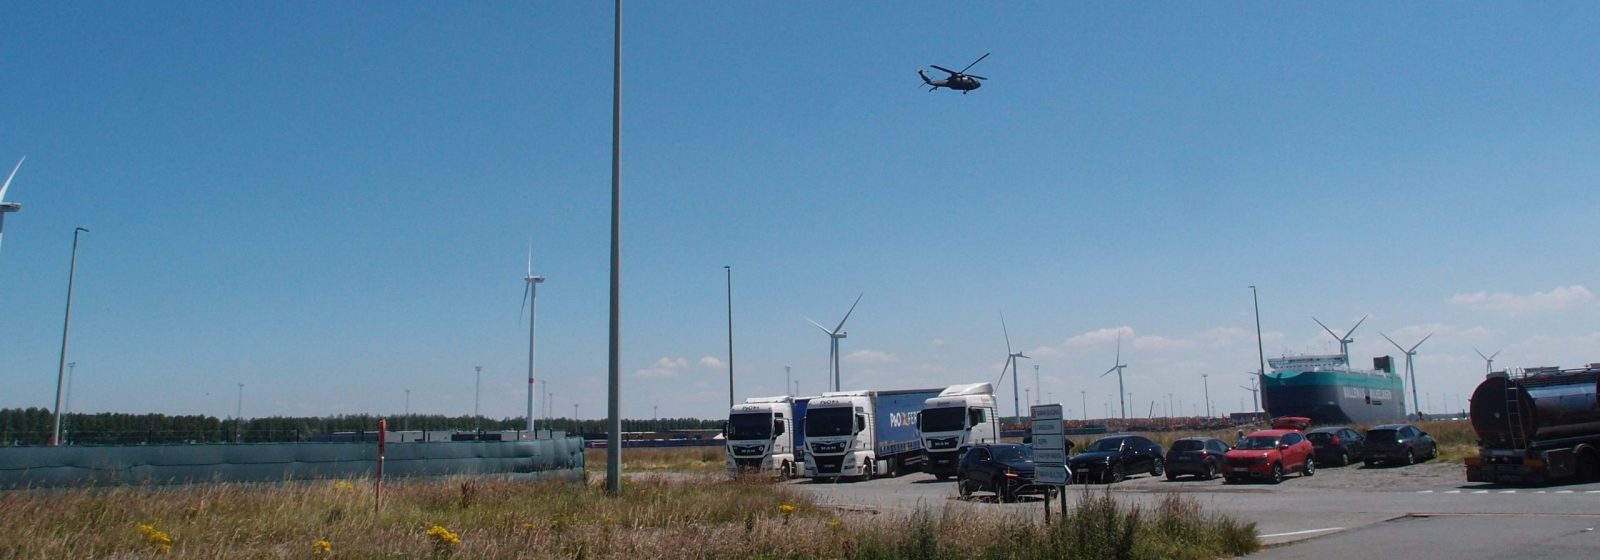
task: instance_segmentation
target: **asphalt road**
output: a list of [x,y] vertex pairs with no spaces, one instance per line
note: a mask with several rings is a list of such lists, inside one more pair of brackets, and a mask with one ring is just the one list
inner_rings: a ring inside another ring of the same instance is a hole
[[[1078,499],[1084,492],[1110,491],[1118,498],[1151,506],[1174,492],[1195,500],[1206,509],[1256,524],[1266,549],[1251,558],[1371,558],[1404,557],[1408,560],[1445,559],[1453,560],[1525,558],[1596,558],[1600,551],[1600,484],[1576,484],[1535,488],[1504,487],[1466,482],[1461,465],[1432,462],[1409,466],[1368,468],[1359,466],[1319,469],[1313,477],[1293,477],[1281,484],[1223,485],[1220,480],[1207,481],[1140,476],[1118,484],[1069,487],[1068,499]],[[793,488],[810,493],[819,504],[847,510],[908,513],[918,508],[960,508],[974,512],[1029,513],[1043,518],[1043,501],[1035,500],[1003,505],[985,496],[963,501],[956,493],[953,482],[937,482],[932,476],[920,473],[893,479],[834,483],[794,481]]]

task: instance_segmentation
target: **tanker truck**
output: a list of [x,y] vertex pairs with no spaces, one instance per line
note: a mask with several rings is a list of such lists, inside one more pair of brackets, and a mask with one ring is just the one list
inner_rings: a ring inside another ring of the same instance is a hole
[[1471,424],[1479,439],[1480,456],[1465,459],[1467,481],[1515,484],[1540,484],[1572,478],[1600,481],[1600,362],[1582,368],[1565,370],[1555,367],[1531,368],[1513,373],[1503,371],[1490,373],[1472,394],[1469,413]]
[[955,476],[961,454],[969,447],[976,444],[999,442],[998,414],[992,383],[978,383],[952,386],[924,402],[919,422],[924,451],[924,471],[934,475],[939,481]]

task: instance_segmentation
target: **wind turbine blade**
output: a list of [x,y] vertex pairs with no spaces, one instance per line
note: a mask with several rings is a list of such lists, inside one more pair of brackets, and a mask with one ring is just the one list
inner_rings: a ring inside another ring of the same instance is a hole
[[1343,338],[1333,331],[1319,320],[1313,316],[1314,321],[1338,341],[1342,342]]
[[527,276],[532,277],[531,265],[532,255],[533,241],[531,235],[530,237],[529,246],[527,260]]
[[1497,351],[1489,356],[1488,357],[1487,359],[1491,360],[1495,358],[1499,353],[1503,352],[1503,349]]
[[1002,322],[1003,334],[1004,335],[1007,348],[1007,352],[1008,356],[1012,353],[1011,344],[1010,346],[1008,330],[1005,322],[1003,312],[1001,312],[1000,317]]
[[1001,386],[1006,373],[1007,368],[1012,364],[1012,361],[1009,355],[1006,361],[1003,365],[1001,374],[995,385],[997,387]]
[[1368,318],[1370,317],[1370,314],[1365,316],[1359,321],[1350,329],[1345,333],[1344,339],[1348,339],[1353,332]]
[[1103,373],[1100,377],[1104,377],[1109,374],[1118,370],[1119,368],[1115,366]]
[[1407,352],[1405,348],[1396,342],[1385,334],[1380,331],[1380,335],[1382,336],[1403,353]]
[[856,306],[864,295],[863,291],[847,312],[843,319],[842,318],[838,325],[831,333],[835,333],[841,331],[843,326],[853,311]]
[[523,292],[523,298],[522,302],[519,306],[519,315],[518,324],[520,325],[523,315],[523,311],[527,306],[529,296],[532,289],[531,283],[527,283]]
[[822,330],[822,331],[831,335],[835,334],[835,331],[831,331],[825,327],[819,324],[813,320],[806,318],[806,320],[818,328]]
[[1119,332],[1117,342],[1116,359],[1114,365],[1117,367],[1122,367],[1120,359],[1120,330]]
[[0,185],[0,201],[4,201],[4,196],[15,175],[20,168],[21,165],[27,156],[23,156],[17,163],[3,185]]
[[1434,333],[1430,333],[1413,346],[1407,353],[1414,353],[1417,347],[1420,347],[1420,345],[1433,336]]
[[1475,348],[1474,349],[1475,353],[1476,353],[1482,358],[1486,360],[1486,361],[1490,359],[1490,357],[1489,356],[1485,356],[1482,352]]

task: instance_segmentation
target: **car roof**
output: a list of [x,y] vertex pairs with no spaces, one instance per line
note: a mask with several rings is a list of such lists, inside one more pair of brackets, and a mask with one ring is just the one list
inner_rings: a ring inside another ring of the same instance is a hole
[[1343,426],[1334,426],[1330,427],[1326,427],[1318,428],[1311,430],[1306,433],[1330,433],[1339,431],[1344,430],[1350,428]]
[[1369,431],[1378,430],[1397,430],[1411,425],[1407,424],[1385,424],[1383,425],[1375,426],[1369,429]]
[[1024,444],[994,443],[981,443],[972,447],[977,448],[988,448],[992,449],[1009,448],[1024,447]]
[[1294,433],[1299,432],[1299,430],[1279,429],[1272,430],[1261,430],[1251,433],[1246,437],[1281,437],[1290,433]]
[[1190,437],[1186,437],[1182,438],[1174,441],[1184,441],[1188,440],[1199,441],[1223,441],[1218,438],[1202,436],[1194,436]]

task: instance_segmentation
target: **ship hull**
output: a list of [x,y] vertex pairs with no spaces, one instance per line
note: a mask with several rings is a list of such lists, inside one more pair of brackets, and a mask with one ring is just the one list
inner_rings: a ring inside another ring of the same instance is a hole
[[1272,417],[1299,416],[1310,418],[1315,424],[1374,424],[1404,421],[1406,415],[1402,384],[1398,376],[1380,376],[1356,374],[1339,371],[1277,371],[1262,377],[1263,406]]

